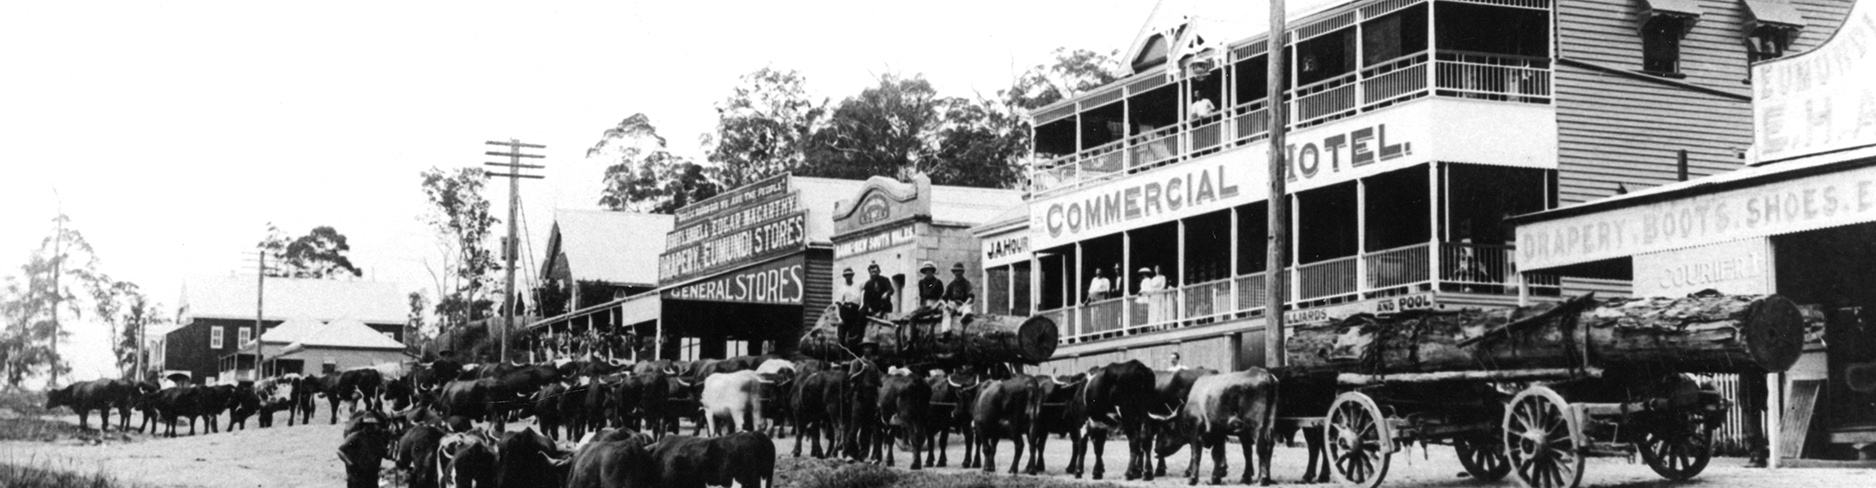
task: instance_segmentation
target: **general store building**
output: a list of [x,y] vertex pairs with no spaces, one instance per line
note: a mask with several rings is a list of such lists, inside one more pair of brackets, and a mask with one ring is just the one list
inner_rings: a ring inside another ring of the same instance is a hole
[[[1811,49],[1839,26],[1851,2],[1840,0],[1363,0],[1289,2],[1287,83],[1287,217],[1291,231],[1285,310],[1292,324],[1320,323],[1354,313],[1433,307],[1509,306],[1525,300],[1594,292],[1631,294],[1628,282],[1597,274],[1518,273],[1519,243],[1508,218],[1739,168],[1752,138],[1747,62]],[[1267,221],[1267,30],[1263,4],[1244,2],[1161,2],[1124,54],[1134,75],[1032,112],[1036,157],[1031,178],[1028,232],[1031,304],[1061,324],[1065,341],[1054,369],[1065,372],[1132,356],[1160,367],[1169,352],[1182,352],[1185,364],[1231,369],[1262,363]],[[1087,289],[1097,270],[1106,270],[1119,293],[1090,297]],[[1168,291],[1141,294],[1142,267],[1164,276]]]
[[791,351],[805,329],[812,326],[832,300],[835,204],[841,197],[856,194],[865,182],[781,175],[755,182],[677,210],[674,229],[665,236],[663,253],[659,255],[660,313],[657,333],[658,357],[684,360]]
[[1631,284],[1636,295],[1679,296],[1708,289],[1734,294],[1778,294],[1818,308],[1826,317],[1822,330],[1812,330],[1798,364],[1767,382],[1774,404],[1766,420],[1777,457],[1869,458],[1876,453],[1876,316],[1876,191],[1876,57],[1868,47],[1876,44],[1876,2],[1859,2],[1842,29],[1816,50],[1753,65],[1754,164],[1734,171],[1520,217],[1517,232],[1524,272],[1604,278]]

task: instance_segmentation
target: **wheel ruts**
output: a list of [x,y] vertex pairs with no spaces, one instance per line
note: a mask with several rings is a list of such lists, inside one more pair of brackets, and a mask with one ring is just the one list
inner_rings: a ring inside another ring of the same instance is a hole
[[1547,387],[1535,386],[1518,393],[1506,408],[1503,429],[1506,457],[1522,485],[1531,488],[1576,488],[1580,484],[1584,467],[1586,442],[1579,416],[1560,395]]
[[1484,481],[1499,481],[1510,472],[1510,465],[1505,457],[1506,453],[1503,447],[1492,441],[1489,437],[1471,437],[1457,439],[1453,445],[1460,461],[1466,472],[1476,479]]
[[1385,478],[1394,448],[1391,429],[1381,411],[1371,397],[1359,392],[1346,392],[1337,397],[1328,414],[1327,435],[1330,458],[1337,473],[1350,484],[1371,488],[1378,486]]
[[1656,428],[1648,429],[1635,446],[1645,463],[1659,475],[1669,480],[1682,481],[1696,476],[1707,466],[1712,454],[1712,430],[1701,418],[1685,415],[1681,422],[1664,422]]

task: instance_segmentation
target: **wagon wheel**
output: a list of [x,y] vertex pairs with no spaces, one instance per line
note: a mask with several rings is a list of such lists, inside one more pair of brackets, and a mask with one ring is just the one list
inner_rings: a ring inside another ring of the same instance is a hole
[[1348,482],[1371,488],[1379,485],[1385,479],[1393,450],[1392,434],[1384,416],[1372,398],[1360,392],[1348,392],[1340,395],[1333,404],[1328,415],[1328,434],[1330,457],[1337,472]]
[[1503,430],[1507,457],[1522,485],[1532,488],[1575,488],[1580,484],[1585,460],[1583,453],[1586,443],[1578,415],[1561,396],[1549,388],[1538,386],[1529,388],[1516,395],[1506,409]]
[[1505,477],[1510,472],[1510,466],[1505,457],[1505,450],[1487,437],[1468,437],[1456,440],[1454,446],[1460,461],[1466,472],[1476,479],[1486,481],[1496,481]]
[[1701,419],[1695,416],[1685,416],[1684,420],[1662,422],[1646,431],[1635,445],[1645,463],[1659,475],[1669,480],[1680,481],[1689,479],[1697,475],[1707,466],[1712,454],[1712,429]]

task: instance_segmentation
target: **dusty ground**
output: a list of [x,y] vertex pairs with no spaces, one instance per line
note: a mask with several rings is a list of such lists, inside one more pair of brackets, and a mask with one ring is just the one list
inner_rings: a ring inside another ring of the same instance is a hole
[[[342,471],[334,450],[340,440],[340,427],[318,422],[311,426],[285,427],[283,416],[275,428],[163,439],[137,434],[66,438],[56,441],[0,441],[0,462],[47,466],[87,473],[101,471],[125,481],[161,486],[252,487],[325,487],[342,485]],[[1681,485],[1663,481],[1642,464],[1619,459],[1590,459],[1584,480],[1584,486],[1697,486],[1708,488],[1783,486],[1814,488],[1841,486],[1876,486],[1876,471],[1864,469],[1813,468],[1772,471],[1742,468],[1740,459],[1720,458],[1695,480]],[[1514,480],[1487,483],[1457,476],[1462,471],[1449,448],[1434,446],[1423,451],[1417,447],[1395,455],[1385,486],[1423,487],[1517,486]],[[1306,461],[1301,448],[1278,448],[1273,466],[1278,481],[1289,485],[1300,478]],[[1070,448],[1065,441],[1051,438],[1046,458],[1052,478],[1073,479],[1060,473]],[[1163,478],[1152,483],[1122,482],[1134,486],[1179,486],[1185,482],[1177,477],[1190,455],[1183,452],[1169,460],[1171,479]],[[1111,482],[1124,470],[1124,444],[1109,442],[1107,458]],[[948,452],[952,467],[933,469],[938,473],[970,473],[956,467],[963,452],[955,436]],[[1243,467],[1235,445],[1229,445],[1230,480],[1234,480]],[[1007,441],[1000,444],[998,466],[1006,470],[1012,450]],[[790,457],[794,438],[778,440],[778,453]],[[794,485],[787,473],[778,473],[778,486]],[[899,468],[908,467],[908,454],[898,454]],[[796,463],[783,459],[783,471]],[[1209,474],[1211,466],[1207,457],[1204,473]]]

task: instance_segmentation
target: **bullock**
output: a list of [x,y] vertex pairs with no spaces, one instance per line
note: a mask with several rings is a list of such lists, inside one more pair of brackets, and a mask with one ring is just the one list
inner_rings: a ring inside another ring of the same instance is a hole
[[639,396],[639,410],[647,433],[660,438],[669,433],[677,433],[678,417],[684,413],[684,400],[677,397],[684,390],[676,378],[660,371],[633,377],[633,384]]
[[89,411],[95,410],[99,412],[101,420],[100,431],[108,430],[110,423],[110,409],[117,406],[123,418],[128,419],[128,410],[121,407],[132,402],[138,390],[134,383],[113,380],[78,381],[63,388],[47,391],[45,406],[48,410],[62,406],[68,407],[80,416],[80,429],[87,428]]
[[202,388],[190,385],[185,385],[163,389],[150,396],[150,404],[167,427],[165,433],[166,437],[175,437],[176,422],[179,417],[188,417],[190,422],[190,435],[195,435],[195,420],[201,415],[198,397]]
[[[932,394],[932,409],[928,412],[927,445],[931,447],[928,451],[926,465],[941,467],[948,465],[948,441],[952,429],[958,430],[965,446],[961,467],[966,469],[977,467],[975,432],[972,426],[972,410],[979,390],[986,382],[979,380],[973,375],[962,373],[933,377],[928,380]],[[931,459],[933,451],[936,453],[936,460]]]
[[[1082,429],[1088,417],[1085,407],[1081,402],[1081,390],[1086,381],[1086,374],[1060,376],[1036,376],[1036,391],[1031,395],[1027,409],[1027,416],[1030,420],[1029,429],[1030,457],[1026,473],[1032,475],[1046,473],[1044,457],[1046,442],[1050,434],[1068,434],[1073,446],[1083,445]],[[1075,469],[1074,459],[1071,455],[1070,468]]]
[[464,488],[489,488],[495,486],[496,468],[498,460],[494,441],[489,438],[486,432],[472,430],[445,435],[437,450],[439,462],[439,477],[443,485]]
[[260,427],[265,428],[273,426],[273,417],[276,412],[284,409],[289,411],[288,419],[291,426],[293,420],[292,405],[295,400],[295,386],[300,375],[294,374],[289,374],[277,377],[267,378],[255,384],[254,390],[259,402],[257,423]]
[[[1234,434],[1242,445],[1245,467],[1240,483],[1251,484],[1254,478],[1261,484],[1271,484],[1269,463],[1274,443],[1272,432],[1276,419],[1278,379],[1266,370],[1254,367],[1245,371],[1199,377],[1191,387],[1174,435],[1190,443],[1192,454],[1187,470],[1188,484],[1198,484],[1201,457],[1206,448],[1211,448],[1214,467],[1211,478],[1211,484],[1220,484],[1228,469],[1225,459],[1225,439]],[[1253,465],[1253,453],[1261,460]]]
[[652,446],[652,455],[658,478],[656,485],[661,488],[702,488],[706,486],[728,486],[733,483],[746,487],[766,487],[772,482],[775,453],[772,441],[761,433],[744,432],[713,439],[676,435],[665,438]]
[[315,415],[316,397],[324,395],[325,388],[324,377],[297,377],[291,380],[293,400],[289,406],[288,413],[290,426],[294,425],[294,417],[298,416],[300,424],[310,424]]
[[228,395],[228,407],[230,416],[227,430],[232,432],[238,426],[244,431],[247,419],[261,411],[261,400],[252,381],[241,381],[238,385],[227,386],[225,391]]
[[497,460],[495,486],[502,488],[559,488],[566,476],[563,470],[565,463],[552,440],[531,429],[524,429],[517,432],[506,432],[497,446]]
[[457,379],[464,369],[462,364],[450,359],[438,359],[429,363],[419,363],[410,375],[412,386],[418,390],[429,390],[439,388],[446,382]]
[[217,385],[211,386],[197,387],[200,391],[196,398],[198,402],[198,413],[204,417],[205,423],[205,430],[209,433],[218,433],[222,430],[219,425],[219,416],[234,407],[238,401],[236,385]]
[[973,423],[979,447],[978,454],[985,473],[995,473],[995,454],[998,440],[1006,437],[1012,439],[1014,454],[1010,463],[1009,475],[1017,474],[1024,447],[1023,437],[1029,430],[1028,406],[1037,389],[1037,380],[1027,376],[1017,376],[1009,379],[992,382],[982,388],[973,407]]
[[647,447],[651,438],[643,436],[627,436],[623,439],[613,440],[613,436],[600,436],[594,441],[579,447],[576,451],[568,477],[567,488],[651,488],[657,480],[657,474],[652,453]]
[[877,411],[879,415],[878,421],[882,429],[875,452],[884,451],[886,466],[893,466],[896,449],[894,445],[895,440],[903,440],[911,446],[911,470],[922,470],[922,457],[927,446],[924,430],[932,397],[931,387],[923,380],[907,375],[891,375],[884,378],[878,391]]
[[409,473],[408,481],[410,488],[438,488],[439,481],[438,449],[446,433],[442,429],[429,425],[417,425],[404,433],[398,441],[394,450],[397,468],[405,470]]
[[700,403],[708,429],[713,436],[723,435],[739,430],[737,426],[742,425],[742,430],[754,431],[764,424],[764,399],[763,384],[769,381],[762,378],[754,371],[745,370],[731,373],[716,373],[706,378],[700,399]]
[[567,386],[559,383],[552,383],[545,386],[534,394],[535,402],[535,418],[543,433],[551,438],[561,438],[563,425],[567,436],[574,436],[573,427],[565,426],[566,420],[560,405],[568,391]]
[[336,450],[344,468],[347,488],[375,488],[379,486],[379,470],[383,459],[387,453],[379,434],[368,431],[360,431],[347,434],[344,441]]
[[330,424],[336,424],[339,402],[344,401],[350,403],[350,412],[357,412],[361,402],[365,403],[365,407],[372,410],[382,410],[382,404],[377,396],[384,379],[382,372],[370,367],[348,369],[338,373],[325,375],[322,379],[329,405],[332,409]]
[[793,455],[798,458],[801,454],[801,446],[805,437],[811,444],[811,456],[822,459],[826,454],[821,447],[821,439],[824,435],[828,440],[830,452],[835,452],[838,445],[840,428],[839,421],[841,400],[844,396],[845,373],[834,371],[821,371],[808,375],[797,381],[791,395],[791,409],[794,416],[792,422],[796,431],[796,437]]
[[460,380],[446,383],[440,391],[438,402],[443,417],[462,417],[468,419],[485,419],[491,416],[489,405],[489,384],[484,380]]
[[1070,470],[1077,477],[1081,476],[1085,463],[1085,444],[1091,445],[1094,459],[1091,478],[1098,480],[1104,476],[1104,443],[1110,435],[1118,431],[1127,439],[1129,456],[1125,476],[1129,480],[1140,478],[1151,480],[1153,474],[1149,467],[1152,444],[1142,437],[1143,424],[1147,421],[1146,413],[1155,395],[1155,377],[1153,371],[1138,360],[1131,360],[1091,369],[1086,385],[1081,390],[1081,402],[1087,415],[1084,441],[1076,444],[1071,455]]
[[1194,382],[1201,377],[1217,374],[1217,371],[1206,368],[1192,368],[1176,371],[1155,371],[1155,394],[1146,411],[1148,418],[1142,429],[1143,442],[1160,448],[1156,449],[1157,464],[1152,474],[1158,476],[1163,476],[1166,471],[1165,458],[1175,453],[1183,444],[1178,442],[1164,443],[1155,443],[1155,438],[1160,432],[1173,427],[1172,423],[1179,417]]
[[608,373],[596,374],[592,376],[585,395],[581,398],[582,422],[580,426],[583,432],[595,432],[610,425],[614,417],[610,405],[611,394],[619,380],[608,381]]
[[563,377],[554,365],[536,365],[507,364],[487,369],[484,378],[478,381],[485,388],[487,402],[484,408],[488,409],[487,413],[500,431],[506,414],[526,409],[531,406],[527,400],[528,396],[548,384],[561,381]]

